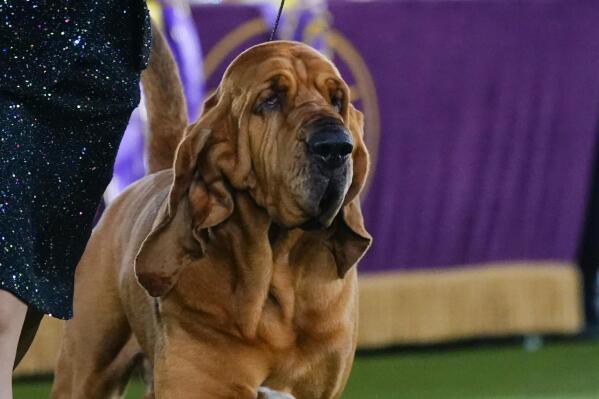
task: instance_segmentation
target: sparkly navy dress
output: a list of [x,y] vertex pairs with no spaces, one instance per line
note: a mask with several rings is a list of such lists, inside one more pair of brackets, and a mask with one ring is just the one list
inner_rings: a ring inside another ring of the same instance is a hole
[[147,63],[151,36],[147,9],[143,0],[31,0],[0,2],[0,289],[10,291],[37,310],[64,319],[72,317],[72,303],[74,270],[82,254],[91,230],[93,218],[104,190],[112,175],[112,169],[119,143],[131,113],[139,101],[139,75]]

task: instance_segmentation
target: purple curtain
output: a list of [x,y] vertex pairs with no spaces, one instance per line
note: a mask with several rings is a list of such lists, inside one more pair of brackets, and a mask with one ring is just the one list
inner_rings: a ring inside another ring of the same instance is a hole
[[332,2],[330,8],[334,18],[334,27],[349,39],[364,59],[375,80],[381,116],[380,145],[373,167],[374,179],[364,203],[366,223],[375,238],[374,246],[360,266],[362,271],[402,270],[516,260],[574,260],[585,210],[599,110],[599,1],[558,1],[478,2],[474,1]]

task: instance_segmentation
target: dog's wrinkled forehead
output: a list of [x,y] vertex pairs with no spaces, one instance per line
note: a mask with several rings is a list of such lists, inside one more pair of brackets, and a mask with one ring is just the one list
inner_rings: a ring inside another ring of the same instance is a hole
[[267,75],[283,70],[292,71],[295,77],[301,80],[307,80],[311,73],[317,72],[338,78],[342,80],[336,67],[318,51],[300,42],[284,41],[275,41],[254,46],[240,54],[228,67],[223,77],[223,83],[230,82],[237,84],[251,84],[270,76]]

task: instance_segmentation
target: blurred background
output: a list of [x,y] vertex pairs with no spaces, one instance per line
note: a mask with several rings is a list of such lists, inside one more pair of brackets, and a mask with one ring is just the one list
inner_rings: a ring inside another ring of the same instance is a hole
[[[366,224],[375,239],[372,249],[360,264],[359,352],[345,398],[599,398],[599,337],[597,279],[599,260],[599,170],[598,153],[599,101],[599,2],[595,0],[287,0],[277,37],[306,42],[332,58],[351,87],[352,102],[365,113],[365,135],[372,159],[371,173],[362,198]],[[267,40],[274,23],[279,1],[178,1],[150,1],[151,16],[161,24],[177,59],[186,93],[190,121],[197,119],[203,99],[215,89],[226,66],[242,49]],[[47,398],[62,326],[58,320],[46,319],[29,354],[18,370],[16,399]],[[143,103],[132,117],[117,157],[114,178],[105,195],[106,205],[129,184],[144,175],[143,148],[146,120]],[[134,379],[126,398],[141,398],[140,383]]]

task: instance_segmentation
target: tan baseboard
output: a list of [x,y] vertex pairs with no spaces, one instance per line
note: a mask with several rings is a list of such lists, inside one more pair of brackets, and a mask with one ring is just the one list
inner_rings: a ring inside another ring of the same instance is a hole
[[397,344],[435,343],[477,337],[535,333],[576,333],[581,329],[583,321],[579,273],[574,264],[547,262],[499,263],[475,267],[396,273],[385,273],[360,276],[359,347],[368,348]]

